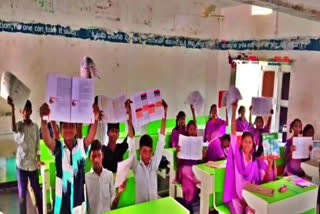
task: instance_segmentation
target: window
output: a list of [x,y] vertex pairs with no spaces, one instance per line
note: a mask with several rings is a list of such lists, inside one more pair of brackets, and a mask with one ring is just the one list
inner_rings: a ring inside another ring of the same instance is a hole
[[272,14],[273,10],[272,12],[272,9],[261,7],[253,5],[252,4],[251,11],[251,15],[268,15]]

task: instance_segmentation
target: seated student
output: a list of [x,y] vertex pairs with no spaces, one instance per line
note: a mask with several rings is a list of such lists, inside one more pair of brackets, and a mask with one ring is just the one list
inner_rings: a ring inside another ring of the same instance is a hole
[[314,140],[314,132],[315,134],[314,127],[310,124],[308,124],[304,127],[303,132],[303,136],[308,137],[312,137]]
[[[187,207],[191,209],[192,203],[196,202],[197,196],[199,195],[199,191],[197,187],[196,186],[199,182],[196,178],[192,170],[192,166],[197,164],[200,162],[197,160],[192,160],[178,159],[177,162],[177,169],[176,182],[181,184],[182,185],[183,197],[186,203]],[[197,126],[195,121],[191,120],[188,124],[187,129],[187,136],[197,136]],[[177,154],[178,154],[180,150],[180,146],[178,144],[177,150]]]
[[[301,162],[305,160],[303,159],[292,159],[292,153],[296,150],[296,146],[294,145],[293,144],[293,137],[298,137],[302,132],[302,123],[300,119],[297,118],[292,121],[290,125],[289,132],[292,133],[293,131],[293,136],[289,139],[288,139],[286,143],[285,154],[286,163],[284,171],[285,176],[286,175],[296,175],[300,177],[304,177],[305,173],[301,167]],[[312,150],[312,146],[310,146],[309,148],[310,152]]]
[[168,107],[165,101],[161,101],[164,109],[164,117],[162,120],[161,128],[157,145],[156,150],[154,155],[152,155],[152,150],[153,142],[151,137],[147,134],[143,135],[140,139],[140,146],[139,151],[141,158],[140,162],[137,160],[136,155],[135,143],[133,138],[132,121],[131,107],[130,106],[128,112],[129,116],[129,133],[128,137],[129,151],[129,158],[133,156],[133,160],[132,169],[135,177],[136,185],[136,203],[140,203],[149,201],[154,200],[158,198],[157,191],[157,173],[158,169],[161,159],[164,148],[165,142],[165,133],[167,110]]
[[204,142],[209,142],[213,139],[217,137],[219,137],[225,134],[226,130],[226,128],[228,125],[228,115],[226,110],[226,120],[224,120],[218,116],[217,112],[218,112],[216,104],[213,104],[210,109],[209,116],[209,118],[206,124],[204,132]]
[[210,143],[207,149],[206,154],[206,161],[214,161],[223,160],[227,158],[228,151],[229,149],[230,139],[230,135],[226,134],[219,138],[216,138],[212,141]]
[[95,122],[90,128],[88,136],[83,139],[76,139],[76,124],[74,123],[61,122],[60,129],[64,141],[51,138],[48,129],[46,120],[43,120],[43,116],[47,116],[51,113],[48,104],[44,103],[40,108],[41,127],[44,141],[47,146],[54,155],[55,156],[56,174],[55,200],[54,213],[61,213],[66,214],[77,213],[86,213],[87,205],[86,207],[85,186],[85,170],[86,152],[90,144],[91,144],[95,137],[98,120],[101,120],[101,113],[95,105],[93,107],[95,118]]
[[231,133],[231,137],[230,148],[228,153],[226,170],[225,179],[223,199],[224,203],[228,206],[231,213],[234,214],[242,214],[246,212],[249,208],[244,200],[242,196],[242,191],[246,183],[261,184],[263,180],[264,182],[270,181],[271,167],[267,167],[268,171],[264,173],[264,177],[260,177],[262,176],[261,170],[265,170],[261,166],[261,160],[257,159],[255,155],[255,148],[254,144],[253,135],[249,132],[244,132],[242,135],[241,144],[239,148],[236,135],[236,123],[235,114],[236,116],[237,103],[232,104],[232,116]]
[[246,119],[245,116],[246,110],[244,106],[240,106],[238,110],[238,114],[240,115],[236,121],[236,131],[238,132],[242,132],[247,131],[249,127],[249,123]]
[[252,124],[252,106],[250,107],[249,122],[249,126],[248,130],[254,137],[254,141],[256,148],[258,147],[260,139],[263,133],[268,133],[270,132],[272,117],[273,113],[273,109],[270,110],[271,115],[268,118],[267,124],[264,127],[264,122],[263,117],[259,116],[256,117],[255,120],[254,124]]
[[[183,111],[180,111],[176,117],[176,125],[175,127],[172,131],[171,138],[171,144],[172,148],[173,148],[177,147],[179,139],[179,136],[180,134],[185,135],[187,134],[185,123],[186,115]],[[195,111],[193,105],[190,105],[190,106],[192,113],[194,122],[195,121],[196,121]]]
[[89,159],[92,164],[92,168],[90,172],[86,173],[85,177],[87,193],[88,201],[89,214],[98,214],[104,212],[110,211],[110,209],[116,209],[120,196],[125,189],[125,182],[119,186],[117,193],[115,193],[113,174],[112,172],[102,167],[102,161],[103,155],[101,150],[102,146],[99,140],[94,140],[91,145],[89,153]]
[[28,99],[26,102],[22,112],[21,112],[23,120],[16,123],[15,116],[15,109],[14,100],[8,96],[7,101],[11,107],[12,115],[12,131],[14,132],[14,136],[17,148],[16,157],[16,167],[18,188],[19,198],[19,206],[21,214],[27,213],[27,198],[26,198],[28,179],[34,192],[37,206],[38,213],[40,214],[43,212],[42,207],[42,198],[41,189],[39,184],[39,180],[38,169],[42,163],[40,160],[40,146],[38,129],[38,125],[32,121],[30,117],[32,113],[32,104]]

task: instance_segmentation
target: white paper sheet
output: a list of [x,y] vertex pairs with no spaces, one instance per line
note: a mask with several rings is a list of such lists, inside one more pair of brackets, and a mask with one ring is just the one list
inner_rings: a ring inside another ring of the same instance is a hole
[[230,106],[237,101],[241,100],[242,98],[240,91],[235,87],[234,86],[230,88],[230,89],[226,94],[227,98],[226,96],[226,106],[228,107]]
[[106,123],[116,123],[123,122],[128,120],[128,114],[127,114],[125,106],[126,96],[127,95],[123,94],[117,97],[113,98],[112,98],[104,96],[98,96],[98,101],[99,109],[103,111],[103,122]]
[[188,104],[191,105],[191,103],[197,112],[201,112],[202,109],[204,104],[204,100],[202,96],[199,91],[195,91],[191,92],[189,96],[188,95],[186,102],[185,100],[185,104]]
[[129,158],[120,162],[118,162],[117,169],[116,177],[115,182],[115,187],[119,187],[127,178],[129,171],[132,165],[133,159],[133,157],[129,157]]
[[5,100],[9,96],[12,98],[14,103],[18,108],[23,109],[28,98],[30,94],[30,89],[14,75],[12,73],[8,72],[4,72],[2,75],[1,82],[1,98],[2,96]]
[[50,114],[48,118],[50,120],[68,122],[70,122],[71,116],[71,104],[72,82],[72,77],[63,76],[58,74],[48,74],[47,81],[46,97],[46,101],[49,106],[50,110]]
[[94,101],[94,83],[93,79],[81,78],[82,77],[77,78],[73,77],[72,80],[72,93],[71,114],[71,118],[70,122],[77,123],[94,123],[94,115],[92,106]]
[[270,115],[270,111],[272,108],[273,100],[272,98],[258,97],[253,97],[252,100],[252,114],[258,116],[266,116]]
[[316,160],[320,160],[320,140],[314,140],[313,143],[313,148],[311,154],[311,159]]
[[292,154],[292,158],[295,159],[304,159],[309,158],[310,153],[309,146],[313,144],[313,142],[312,137],[294,137],[293,140],[293,145],[297,146],[296,147],[296,152],[295,150]]
[[74,78],[57,74],[49,74],[47,80],[47,88],[46,101],[50,108],[51,112],[47,120],[52,120],[65,122],[80,123],[90,123],[94,122],[94,116],[92,107],[94,94],[94,83],[92,79],[78,78]]
[[202,158],[202,147],[203,137],[192,137],[181,135],[179,135],[179,139],[180,151],[178,154],[178,158],[180,159],[193,160],[201,160]]
[[152,89],[154,90],[149,90],[147,91],[148,99],[148,104],[149,122],[162,119],[164,115],[164,110],[162,106],[162,100],[161,93],[160,89]]

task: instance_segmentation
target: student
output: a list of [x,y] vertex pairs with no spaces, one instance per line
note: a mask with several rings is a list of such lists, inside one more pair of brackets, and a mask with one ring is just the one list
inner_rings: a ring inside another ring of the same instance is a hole
[[[301,167],[301,162],[304,160],[300,159],[292,159],[292,153],[296,150],[296,146],[294,145],[293,144],[293,138],[298,136],[303,133],[302,132],[302,123],[300,119],[296,118],[291,122],[289,130],[291,134],[293,131],[293,136],[289,139],[288,139],[286,143],[285,154],[286,163],[284,171],[285,176],[286,175],[296,175],[300,177],[305,177],[305,173]],[[310,152],[312,150],[312,146],[310,146],[309,148]]]
[[83,139],[76,138],[76,124],[74,123],[60,122],[60,130],[64,140],[59,140],[51,138],[47,127],[47,121],[43,120],[43,116],[47,116],[51,113],[49,107],[45,102],[40,108],[41,125],[43,137],[45,143],[55,157],[56,175],[55,199],[54,212],[56,214],[60,213],[67,214],[76,213],[74,214],[82,213],[86,213],[87,205],[86,206],[85,187],[85,171],[86,151],[94,139],[96,132],[98,120],[101,120],[102,115],[95,104],[93,105],[93,109],[95,117],[95,123],[91,125],[88,136]]
[[213,139],[217,137],[219,137],[225,134],[226,130],[226,128],[228,125],[228,115],[226,110],[226,120],[221,119],[217,114],[217,108],[216,104],[213,104],[210,109],[209,116],[209,120],[207,121],[206,126],[204,132],[204,142],[209,142]]
[[236,131],[239,132],[243,132],[248,130],[249,126],[249,124],[245,117],[246,110],[244,106],[242,106],[244,105],[240,106],[238,110],[238,114],[240,115],[236,121]]
[[242,214],[246,212],[249,208],[244,200],[242,196],[242,191],[246,183],[260,184],[264,181],[265,182],[270,181],[271,167],[266,168],[268,171],[264,173],[264,177],[260,177],[262,176],[261,170],[265,170],[261,166],[261,161],[255,157],[255,149],[253,135],[249,132],[243,132],[241,142],[240,148],[237,143],[236,130],[236,121],[235,114],[236,116],[237,103],[232,104],[232,116],[231,133],[231,137],[230,148],[228,153],[226,170],[225,179],[223,199],[224,203],[229,207],[229,209],[232,214]]
[[145,134],[140,138],[140,142],[139,153],[141,157],[140,161],[137,160],[136,155],[135,143],[133,137],[132,121],[131,106],[129,112],[129,134],[128,138],[129,150],[129,157],[133,157],[132,169],[135,176],[136,186],[136,203],[140,203],[149,201],[154,200],[158,198],[157,191],[157,173],[158,169],[162,156],[164,148],[165,142],[165,132],[167,112],[168,107],[165,101],[163,99],[162,103],[164,110],[164,117],[162,121],[159,137],[155,153],[152,157],[152,149],[153,143],[152,139],[149,135]]
[[249,110],[250,110],[249,119],[249,126],[248,130],[254,137],[254,142],[256,146],[256,150],[259,144],[260,140],[260,139],[263,133],[269,133],[270,131],[273,112],[273,109],[270,110],[270,114],[271,114],[268,118],[267,123],[264,127],[264,122],[263,117],[259,116],[256,117],[255,120],[254,124],[252,124],[252,105]]
[[113,174],[112,172],[102,167],[102,162],[103,154],[101,150],[102,146],[99,140],[94,140],[91,145],[89,155],[89,159],[92,164],[92,168],[90,172],[86,173],[85,177],[87,193],[88,200],[89,214],[98,214],[104,212],[110,211],[110,209],[116,209],[120,196],[125,189],[125,182],[119,186],[117,193],[115,192]]
[[128,144],[126,139],[124,139],[122,143],[117,143],[117,141],[119,137],[119,123],[108,123],[108,129],[107,133],[109,140],[108,144],[107,146],[103,145],[102,147],[103,157],[104,155],[103,162],[103,167],[115,173],[117,170],[117,166],[118,162],[122,161],[124,153],[126,152],[128,148]]
[[310,124],[308,124],[304,127],[303,132],[303,136],[308,137],[312,137],[314,140],[314,132],[315,134],[314,127]]
[[206,154],[206,160],[208,161],[212,161],[225,160],[227,157],[228,152],[229,148],[230,140],[230,135],[226,134],[225,133],[222,137],[218,138],[216,138],[212,141],[210,143],[207,149]]
[[[171,144],[172,148],[173,148],[177,147],[179,139],[179,136],[180,134],[185,135],[187,134],[185,123],[186,115],[183,111],[180,111],[176,117],[176,125],[175,127],[172,131],[171,138]],[[192,113],[194,122],[195,121],[196,121],[195,111],[193,105],[190,105],[190,106]]]
[[33,190],[35,194],[36,201],[38,212],[42,214],[42,196],[39,181],[38,169],[42,163],[40,160],[40,150],[39,131],[38,125],[34,123],[30,118],[32,111],[32,106],[31,101],[27,100],[23,110],[22,115],[23,120],[16,123],[15,118],[15,109],[14,102],[11,97],[7,97],[7,103],[11,106],[12,114],[12,130],[15,134],[15,139],[17,147],[16,158],[16,166],[18,187],[19,199],[19,203],[20,213],[23,214],[27,213],[26,200],[26,196],[28,180],[29,179]]
[[[181,184],[182,185],[183,197],[186,203],[186,206],[190,208],[191,209],[192,204],[196,201],[197,197],[199,194],[199,190],[196,186],[199,182],[196,178],[192,170],[192,166],[198,164],[199,160],[192,160],[178,159],[177,162],[177,169],[176,182]],[[197,136],[197,126],[195,121],[191,120],[188,124],[187,129],[187,136]],[[180,150],[180,146],[178,144],[177,150],[177,154],[178,154]]]

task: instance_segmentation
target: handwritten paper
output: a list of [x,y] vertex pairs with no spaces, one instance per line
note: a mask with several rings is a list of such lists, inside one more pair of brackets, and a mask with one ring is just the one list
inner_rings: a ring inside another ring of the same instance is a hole
[[132,107],[133,123],[135,127],[140,127],[152,121],[158,120],[163,118],[164,112],[162,104],[162,99],[160,89],[155,89],[153,90],[143,91],[132,95],[132,102],[133,100]]
[[128,119],[128,117],[127,112],[125,106],[126,96],[127,95],[123,94],[117,97],[113,98],[112,98],[105,96],[98,96],[98,103],[99,109],[103,111],[103,122],[106,123],[117,123],[125,121],[129,120]]
[[228,90],[230,91],[225,91],[223,94],[222,100],[221,107],[228,107],[232,105],[234,103],[242,99],[242,96],[238,88],[237,88],[233,86]]
[[268,156],[271,156],[277,159],[278,158],[280,158],[280,146],[278,140],[278,133],[264,133],[266,134],[262,134],[263,143],[263,147],[264,157],[266,160]]
[[120,162],[118,162],[117,169],[116,177],[115,182],[115,187],[119,187],[127,178],[129,171],[132,165],[133,159],[133,157],[129,157],[129,158]]
[[48,104],[51,111],[48,120],[52,120],[65,122],[78,123],[94,123],[94,116],[92,107],[93,103],[94,91],[94,83],[92,79],[70,77],[57,74],[49,74],[47,80],[46,101]]
[[193,137],[189,136],[179,135],[179,142],[180,150],[178,154],[178,158],[180,159],[193,160],[201,160],[202,158],[202,146],[203,137],[199,136],[200,137]]
[[1,83],[1,96],[5,99],[7,99],[9,95],[13,100],[14,104],[21,109],[23,109],[28,98],[30,94],[30,89],[13,74],[9,72],[5,72],[2,74]]
[[297,146],[296,147],[296,152],[295,150],[292,154],[292,158],[295,159],[304,159],[309,158],[310,154],[309,146],[313,144],[313,142],[312,137],[294,137],[293,140],[293,145]]
[[270,115],[270,111],[272,108],[273,100],[272,98],[258,97],[253,97],[252,100],[252,114],[258,116],[266,116]]
[[199,91],[193,91],[193,93],[192,91],[185,102],[186,104],[193,105],[193,106],[197,112],[201,112],[202,109],[204,104],[204,100],[202,96]]

